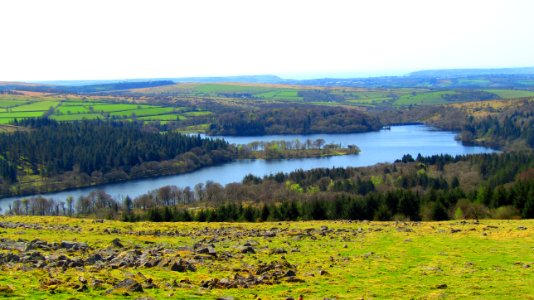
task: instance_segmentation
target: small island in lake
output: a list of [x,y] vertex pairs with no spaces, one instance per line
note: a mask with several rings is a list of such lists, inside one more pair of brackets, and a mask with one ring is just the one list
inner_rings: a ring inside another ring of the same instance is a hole
[[345,155],[354,154],[358,154],[361,150],[355,145],[348,145],[347,147],[343,147],[339,144],[332,143],[326,144],[324,139],[309,140],[303,141],[296,139],[291,141],[281,140],[276,140],[267,142],[255,141],[245,145],[236,145],[237,157],[241,159],[277,159],[300,158],[307,158],[324,157]]

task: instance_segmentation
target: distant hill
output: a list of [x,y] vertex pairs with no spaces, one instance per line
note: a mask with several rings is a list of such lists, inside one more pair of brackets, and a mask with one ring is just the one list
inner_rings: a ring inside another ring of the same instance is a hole
[[[423,70],[410,73],[404,76],[363,77],[345,78],[321,78],[300,80],[296,79],[284,79],[274,75],[255,75],[204,77],[160,78],[140,79],[112,80],[45,81],[29,83],[0,83],[0,90],[13,89],[53,92],[59,92],[98,93],[137,88],[150,87],[180,83],[239,83],[262,84],[284,84],[308,86],[374,88],[497,88],[530,89],[534,88],[534,67],[524,67],[520,68],[470,69]],[[36,84],[41,87],[32,86]]]
[[485,69],[449,69],[427,70],[423,70],[410,73],[408,76],[413,77],[422,77],[445,78],[452,78],[465,77],[478,76],[501,75],[534,75],[534,67],[523,67],[521,68],[507,68]]
[[119,83],[133,83],[156,82],[165,82],[182,83],[186,82],[205,83],[218,83],[227,82],[250,83],[281,83],[285,80],[277,76],[273,75],[244,75],[242,76],[232,76],[210,77],[194,77],[172,78],[155,78],[133,79],[105,80],[66,80],[44,81],[37,81],[33,83],[61,86],[84,86],[107,85]]
[[16,90],[53,93],[92,93],[116,91],[131,89],[153,87],[176,84],[172,81],[168,80],[160,80],[158,81],[121,82],[104,83],[85,85],[58,85],[26,83],[22,82],[6,82],[4,83],[0,82],[0,91],[5,91]]

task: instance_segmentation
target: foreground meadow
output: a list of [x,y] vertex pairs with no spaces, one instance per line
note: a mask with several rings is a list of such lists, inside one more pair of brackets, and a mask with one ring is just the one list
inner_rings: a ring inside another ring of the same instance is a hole
[[242,299],[284,299],[301,295],[306,299],[389,299],[393,298],[454,299],[534,299],[534,220],[497,221],[493,220],[434,222],[379,222],[333,221],[254,223],[139,223],[59,217],[0,217],[0,295],[11,298],[54,298],[77,299],[107,298]]

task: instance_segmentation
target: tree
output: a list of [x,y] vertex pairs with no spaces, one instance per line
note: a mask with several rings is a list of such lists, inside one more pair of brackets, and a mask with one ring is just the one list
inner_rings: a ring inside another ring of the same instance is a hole
[[73,202],[74,198],[72,196],[68,196],[66,199],[68,214],[70,216],[72,216],[73,212]]

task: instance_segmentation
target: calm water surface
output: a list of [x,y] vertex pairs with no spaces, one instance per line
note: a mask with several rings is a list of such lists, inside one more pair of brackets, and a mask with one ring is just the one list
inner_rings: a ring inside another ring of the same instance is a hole
[[[223,184],[241,181],[245,175],[250,174],[261,176],[279,172],[290,172],[296,169],[308,170],[314,168],[349,167],[367,166],[382,162],[392,162],[406,154],[411,154],[415,158],[419,153],[424,156],[438,154],[458,155],[463,154],[490,153],[496,151],[489,148],[474,146],[465,146],[455,140],[455,133],[446,131],[440,131],[424,125],[407,125],[403,126],[392,126],[390,130],[383,130],[376,132],[349,134],[280,135],[276,135],[256,137],[222,137],[231,143],[240,144],[246,144],[255,141],[290,140],[299,139],[303,142],[307,139],[315,140],[321,138],[330,143],[346,145],[355,144],[361,149],[361,154],[323,158],[312,158],[268,161],[262,160],[242,160],[218,166],[204,168],[192,173],[138,180],[105,185],[98,187],[119,200],[127,195],[132,198],[166,185],[174,185],[180,187],[193,186],[198,183],[203,183],[209,180]],[[46,194],[43,196],[60,200],[64,200],[69,196],[80,197],[98,188],[92,187],[62,192]],[[21,197],[0,199],[0,206],[5,210],[10,202]]]

